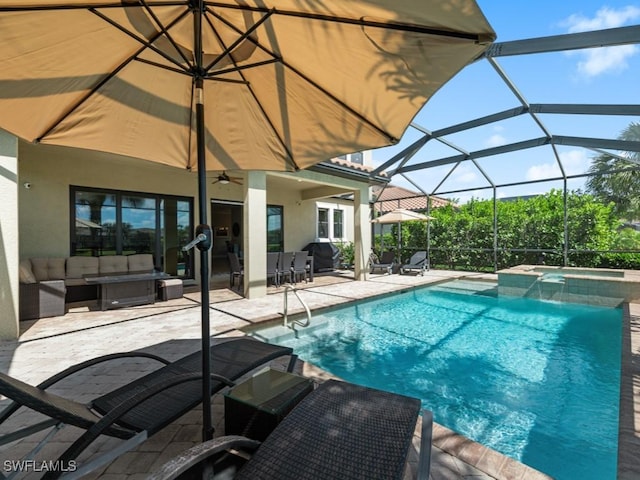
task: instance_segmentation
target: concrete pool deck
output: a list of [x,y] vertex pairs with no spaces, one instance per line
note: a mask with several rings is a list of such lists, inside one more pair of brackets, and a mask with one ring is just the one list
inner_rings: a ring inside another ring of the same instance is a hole
[[[145,306],[102,312],[87,304],[73,305],[65,316],[22,323],[23,330],[19,340],[0,342],[0,370],[33,384],[72,364],[107,353],[142,349],[173,360],[198,349],[200,333],[199,293],[185,293],[183,298]],[[435,479],[543,479],[549,477],[435,424],[431,476]],[[355,282],[348,273],[320,276],[310,285],[301,284],[301,296],[313,310],[417,286],[460,277],[495,280],[496,276],[464,272],[432,271],[423,276],[372,275],[369,282]],[[200,411],[195,409],[140,446],[89,477],[113,480],[143,478],[169,458],[200,441]],[[640,305],[630,305],[625,319],[628,326],[629,368],[623,366],[623,397],[621,401],[620,478],[640,478],[640,462],[637,457],[640,434],[640,373],[638,369],[640,350]],[[283,302],[282,289],[271,289],[264,299],[247,300],[226,289],[211,291],[211,332],[214,337],[241,336],[243,328],[279,317]],[[110,389],[114,383],[121,383],[153,369],[155,365],[123,362],[107,370],[103,367],[62,386],[55,392],[85,401]],[[55,459],[79,433],[68,426],[36,458]],[[35,435],[18,443],[0,447],[0,458],[19,459],[34,443]],[[224,431],[222,396],[216,395],[213,410],[218,435]],[[33,413],[24,412],[0,428],[1,434],[33,420]],[[329,375],[310,365],[300,365],[300,373],[322,380]],[[119,441],[106,438],[98,440],[88,455],[105,450]],[[407,479],[416,467],[417,454],[414,450],[410,459]],[[291,300],[292,311],[303,310]],[[38,478],[40,474],[30,473],[23,478]],[[0,398],[0,409],[8,400]]]

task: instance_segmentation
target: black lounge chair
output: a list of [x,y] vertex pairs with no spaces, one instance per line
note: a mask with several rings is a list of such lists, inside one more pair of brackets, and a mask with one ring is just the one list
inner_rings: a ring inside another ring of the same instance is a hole
[[395,262],[395,257],[393,253],[394,252],[386,251],[382,253],[380,258],[374,253],[371,254],[370,259],[370,273],[374,273],[375,270],[384,270],[388,275],[392,273]]
[[[13,401],[0,414],[0,425],[22,406],[30,408],[49,417],[47,420],[0,437],[0,446],[9,443],[50,427],[54,429],[24,458],[30,458],[65,424],[76,426],[86,431],[57,460],[58,469],[47,472],[43,478],[58,478],[65,472],[69,478],[77,478],[109,463],[122,454],[138,445],[198,405],[202,399],[201,352],[196,352],[172,363],[155,355],[139,352],[129,352],[103,356],[71,367],[34,387],[0,372],[0,393]],[[144,357],[160,361],[164,366],[130,383],[97,398],[87,405],[47,392],[46,389],[72,374],[94,365],[122,357]],[[211,394],[215,393],[227,386],[233,386],[233,381],[270,361],[283,356],[291,356],[287,371],[293,370],[296,359],[291,348],[277,346],[246,338],[240,338],[211,346],[211,363],[212,367]],[[114,449],[70,471],[69,462],[74,461],[99,435],[106,435],[126,440]]]
[[400,273],[402,274],[413,271],[417,271],[420,275],[424,275],[425,271],[429,270],[429,264],[427,255],[427,251],[418,251],[413,254],[408,262],[400,267]]
[[[277,479],[282,480],[309,480],[402,479],[421,406],[417,399],[334,380],[329,380],[305,397],[262,443],[240,436],[221,437],[198,445],[171,460],[150,476],[147,480],[170,480],[178,478],[200,478],[197,472],[210,467],[222,476],[239,480]],[[429,478],[433,418],[430,411],[423,411],[421,441],[417,478],[423,480]],[[239,467],[230,462],[223,464],[219,458],[230,449],[254,453],[248,461]]]

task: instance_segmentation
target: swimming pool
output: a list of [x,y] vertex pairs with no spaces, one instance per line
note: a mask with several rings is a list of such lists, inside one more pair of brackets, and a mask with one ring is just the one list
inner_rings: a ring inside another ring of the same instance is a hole
[[455,281],[344,307],[314,317],[313,324],[296,338],[291,334],[279,337],[276,329],[261,332],[270,341],[292,346],[300,357],[346,380],[421,398],[425,406],[433,411],[436,421],[468,437],[559,479],[616,479],[616,472],[622,311],[618,309],[491,295],[495,289],[478,282]]

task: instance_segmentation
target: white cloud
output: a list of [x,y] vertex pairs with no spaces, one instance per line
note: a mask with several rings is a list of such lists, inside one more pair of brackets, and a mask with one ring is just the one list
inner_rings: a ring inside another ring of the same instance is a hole
[[[560,157],[565,173],[568,175],[580,174],[585,172],[589,164],[589,160],[584,151],[580,150],[573,150],[560,153]],[[526,179],[531,181],[538,180],[543,180],[547,178],[552,178],[561,177],[562,173],[556,161],[532,166],[527,170]]]
[[502,125],[495,125],[491,128],[495,133],[488,138],[484,142],[485,146],[489,148],[503,145],[507,144],[507,139],[503,136],[501,132],[505,130]]
[[629,6],[616,10],[604,7],[597,11],[594,18],[590,18],[577,14],[572,15],[565,20],[561,25],[568,27],[568,32],[573,33],[597,30],[603,29],[620,27],[626,23],[640,18],[640,8],[635,6]]
[[526,175],[526,179],[532,181],[536,180],[540,180],[548,178],[553,178],[561,176],[561,172],[556,162],[552,163],[547,163],[531,166],[527,171]]
[[488,147],[494,147],[502,145],[504,145],[507,143],[507,139],[499,133],[496,133],[491,136],[485,141],[485,145]]
[[584,60],[578,62],[578,72],[589,77],[593,77],[607,72],[616,73],[622,72],[628,68],[627,59],[637,54],[639,50],[637,46],[633,45],[624,45],[622,46],[608,47],[593,49],[583,54]]
[[570,175],[585,173],[590,163],[590,161],[585,150],[572,150],[560,153],[560,159],[567,174]]
[[[588,77],[592,77],[606,73],[619,73],[625,70],[628,66],[627,60],[638,53],[640,49],[634,45],[623,45],[621,46],[588,49],[578,52],[583,59],[579,61],[577,67],[579,73]],[[596,12],[595,17],[591,18],[576,14],[572,15],[562,22],[562,26],[566,27],[569,33],[573,33],[620,27],[627,23],[640,19],[640,7],[628,6],[617,10],[606,7],[602,8]]]
[[455,182],[463,184],[470,184],[477,180],[478,176],[476,172],[464,165],[460,165],[455,171],[452,175],[451,179]]

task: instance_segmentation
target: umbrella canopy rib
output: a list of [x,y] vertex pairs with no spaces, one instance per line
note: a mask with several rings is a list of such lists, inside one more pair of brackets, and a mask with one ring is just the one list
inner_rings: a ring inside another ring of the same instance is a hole
[[[241,78],[241,82],[246,85],[252,97],[272,132],[274,136],[278,141],[283,149],[287,154],[286,160],[296,172],[300,169],[294,160],[293,152],[291,152],[286,143],[279,133],[276,127],[264,108],[255,92],[251,87],[250,83],[244,75],[243,70],[274,63],[281,63],[281,59],[277,58],[274,54],[264,47],[256,42],[248,35],[242,35],[242,39],[246,39],[250,41],[266,53],[273,57],[271,60],[243,66],[238,66],[234,58],[230,55],[234,67],[215,72],[215,75],[220,75],[232,72],[237,72]],[[214,16],[237,32],[242,33],[235,25],[227,22],[223,17],[218,15],[214,12],[211,12]],[[217,33],[209,18],[205,17],[221,44],[224,45],[224,41]],[[263,21],[270,17],[272,12],[269,12],[262,20],[256,23],[261,25]],[[212,78],[213,73],[208,72],[207,80]],[[230,53],[233,48],[229,47],[225,49]],[[237,42],[236,46],[241,42]],[[222,54],[219,58],[223,58]]]
[[[247,40],[251,42],[264,52],[273,57],[276,61],[289,70],[317,89],[325,95],[337,103],[336,104],[352,113],[356,117],[370,126],[394,144],[400,140],[388,133],[382,130],[373,122],[356,111],[351,107],[336,97],[300,71],[288,63],[279,55],[269,49],[251,37],[247,37]],[[243,33],[236,26],[228,22],[221,16],[212,11],[211,12],[214,16],[226,24],[231,28],[238,33]],[[273,9],[267,12],[273,14]]]
[[[204,1],[205,7],[209,12],[211,7],[227,9],[276,14],[280,16],[287,16],[319,21],[349,24],[367,27],[410,32],[445,37],[470,40],[476,42],[490,42],[494,39],[480,34],[450,30],[440,29],[413,24],[398,23],[367,20],[363,18],[351,18],[305,12],[282,10],[274,8],[252,6],[240,4],[229,4]],[[122,1],[106,2],[99,4],[90,3],[84,4],[74,4],[68,5],[64,4],[19,6],[8,6],[0,7],[0,12],[42,11],[100,9],[117,8],[143,8],[148,11],[151,7],[166,6],[182,6],[189,5],[190,1],[147,1],[139,0],[139,3],[128,4]]]
[[250,82],[246,81],[241,71],[240,74],[246,82],[247,87],[252,97],[256,103],[269,127],[274,135],[277,139],[283,149],[287,154],[286,161],[290,164],[294,171],[300,170],[299,165],[295,162],[293,153],[289,148],[286,141],[282,138],[273,122],[265,110],[263,106],[259,100],[255,92],[252,88]]
[[[75,10],[87,10],[91,8],[102,9],[115,8],[113,9],[132,8],[141,8],[140,0],[139,3],[125,3],[121,1],[105,2],[100,4],[94,3],[79,4],[81,3],[67,4],[31,5],[1,6],[0,12],[16,12],[35,11],[44,12],[48,11]],[[183,0],[174,0],[172,1],[160,1],[144,2],[148,7],[166,6],[184,6],[190,2]]]
[[[189,60],[170,33],[168,28],[166,28],[157,16],[152,8],[148,4],[145,0],[139,0],[144,4],[145,9],[149,14],[159,28],[162,34],[167,38],[174,48],[182,58],[186,64],[189,64]],[[181,19],[187,12],[180,16]]]
[[[245,32],[241,33],[239,37],[221,53],[211,62],[204,68],[205,73],[209,71],[228,55],[230,55],[234,49],[244,41],[248,39],[252,33],[260,27],[266,21],[270,18],[274,11],[270,11],[253,25]],[[207,17],[208,23],[215,34],[216,30]],[[223,43],[221,38],[217,34],[219,41]]]
[[[139,38],[139,37],[123,28],[118,24],[91,8],[87,9],[108,23],[129,35],[134,39],[140,42],[143,46],[131,55],[102,79],[92,88],[85,95],[54,122],[35,140],[37,144],[56,128],[62,122],[87,101],[107,83],[114,78],[128,65],[133,61],[142,61],[138,56],[147,48],[153,48],[148,41]],[[177,64],[180,69],[172,69],[171,70],[182,74],[189,75],[181,65]],[[185,15],[181,15],[170,24],[172,25],[180,21]],[[157,35],[150,40],[151,42],[161,36],[163,32],[158,32]],[[168,66],[160,65],[166,69],[170,69]]]
[[282,63],[277,59],[272,59],[241,66],[235,66],[235,67],[222,70],[218,70],[215,72],[208,72],[205,78],[209,80],[224,81],[239,83],[244,84],[250,83],[246,80],[237,80],[222,78],[215,78],[225,74],[232,73],[268,65],[276,63]]
[[[185,11],[177,17],[165,27],[160,23],[158,23],[159,31],[148,40],[143,38],[127,29],[117,22],[102,14],[94,8],[90,8],[89,10],[114,27],[132,38],[143,45],[145,49],[149,49],[161,56],[166,60],[175,65],[186,73],[189,73],[189,69],[160,49],[154,46],[152,43],[162,36],[167,37],[181,57],[184,59],[187,65],[193,66],[193,62],[188,60],[177,44],[173,41],[167,33],[168,29],[182,20],[190,12]],[[144,49],[137,52],[136,56],[139,56],[144,50]]]
[[207,2],[207,6],[225,9],[244,10],[258,12],[272,12],[277,15],[294,17],[325,22],[341,23],[388,30],[394,30],[418,33],[430,35],[470,40],[475,42],[492,41],[488,38],[484,39],[480,35],[472,33],[426,27],[418,25],[387,22],[373,21],[362,18],[352,18],[303,12],[289,11],[263,7],[254,7],[243,5],[232,5],[215,2]]
[[[336,104],[350,112],[359,119],[364,122],[389,140],[389,142],[395,144],[400,140],[388,133],[382,130],[373,122],[356,111],[351,107],[317,84],[317,83],[285,61],[282,57],[263,45],[252,37],[246,35],[246,39],[262,50],[265,53],[271,56],[279,63],[286,68],[297,75],[305,81],[336,102]],[[238,33],[242,34],[243,32],[214,11],[209,10],[207,11]],[[257,11],[266,12],[270,16],[274,13],[274,9],[269,10],[261,9]],[[254,98],[260,103],[257,98],[254,93]],[[272,122],[269,123],[273,126]]]

